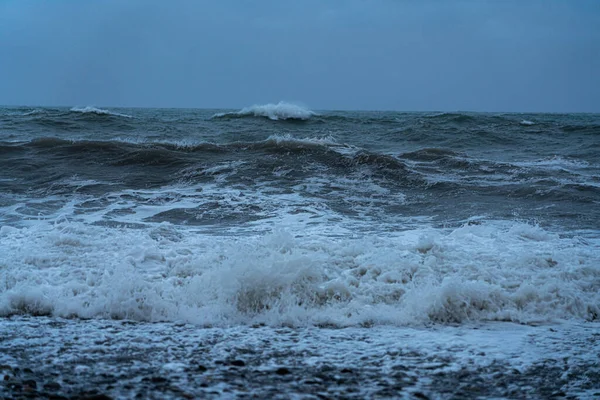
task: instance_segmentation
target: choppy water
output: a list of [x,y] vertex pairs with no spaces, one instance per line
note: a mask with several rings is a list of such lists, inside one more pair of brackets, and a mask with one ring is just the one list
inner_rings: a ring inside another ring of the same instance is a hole
[[[4,335],[12,328],[23,336],[1,341],[0,365],[26,365],[33,356],[18,346],[37,343],[33,333],[52,325],[54,334],[70,337],[85,329],[90,340],[69,347],[83,346],[63,365],[61,374],[74,374],[77,361],[103,323],[115,330],[106,354],[119,350],[119,337],[160,337],[158,326],[185,347],[219,334],[234,349],[229,358],[244,358],[245,350],[236,353],[235,340],[253,342],[269,337],[264,353],[280,351],[293,379],[272,384],[275,392],[252,390],[262,397],[282,390],[305,395],[356,396],[462,396],[443,380],[463,380],[468,387],[499,373],[497,389],[473,391],[474,396],[546,397],[554,393],[593,397],[597,385],[587,383],[598,376],[600,289],[600,115],[349,112],[318,112],[284,103],[246,108],[240,111],[67,108],[0,108],[0,313]],[[313,391],[289,383],[316,376],[314,365],[335,365],[331,376],[342,372],[344,360],[335,358],[336,351],[346,351],[345,339],[367,356],[350,362],[355,379],[367,383],[356,391],[332,380]],[[222,374],[224,355],[212,354],[201,363],[220,371],[204,389],[190,377],[180,385],[192,396],[242,396]],[[467,337],[464,348],[491,347],[476,362],[456,354],[430,373],[419,366],[435,355],[435,346],[452,353],[454,337]],[[133,390],[114,383],[99,384],[104,392],[118,397],[142,387],[146,396],[167,396],[165,390],[135,383],[124,377]],[[246,375],[256,377],[273,366],[273,355],[247,356]],[[295,335],[315,345],[327,340],[319,357],[292,351]],[[98,362],[126,376],[129,363],[90,356],[81,365]],[[156,350],[165,364],[182,363],[180,372],[191,368],[190,357]],[[503,337],[516,334],[519,350],[510,364],[503,355]],[[396,360],[419,371],[402,384],[392,372]],[[411,347],[417,358],[388,358],[380,365],[375,362],[382,348],[397,355]],[[61,394],[74,395],[84,388],[63,381]],[[135,359],[150,372],[159,370],[150,357]],[[59,359],[50,345],[37,347],[49,359]],[[29,367],[40,382],[50,379],[48,372]],[[446,368],[463,372],[462,378],[436,374]],[[379,380],[389,382],[386,393],[375,390]],[[505,372],[516,362],[522,377]],[[186,324],[185,337],[177,337],[177,324]],[[554,366],[559,354],[573,362]],[[410,345],[393,340],[405,334]],[[475,327],[487,332],[483,343]],[[544,349],[530,341],[537,336]],[[564,344],[577,341],[579,350]],[[93,370],[82,369],[92,381]],[[123,318],[135,325],[119,325]]]

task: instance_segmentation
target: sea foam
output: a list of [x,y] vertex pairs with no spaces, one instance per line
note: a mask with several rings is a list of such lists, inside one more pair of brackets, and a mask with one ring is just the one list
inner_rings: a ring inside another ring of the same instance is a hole
[[361,236],[334,238],[312,233],[308,224],[304,229],[275,229],[270,234],[230,237],[209,236],[164,223],[148,229],[106,228],[62,220],[52,225],[43,223],[19,229],[0,228],[4,256],[0,264],[0,315],[26,314],[89,318],[125,318],[143,321],[182,321],[210,325],[229,325],[263,323],[270,325],[326,325],[337,326],[446,324],[479,321],[514,321],[522,323],[563,320],[596,321],[600,314],[600,257],[597,244],[565,238],[528,224],[490,222],[447,230],[428,228],[413,229],[384,237]]

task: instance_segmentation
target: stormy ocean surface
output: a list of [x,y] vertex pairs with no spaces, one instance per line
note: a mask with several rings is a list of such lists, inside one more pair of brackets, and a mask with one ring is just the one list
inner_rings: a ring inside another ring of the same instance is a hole
[[599,398],[600,390],[600,114],[421,113],[312,111],[297,105],[278,103],[231,110],[134,109],[1,107],[0,112],[0,377],[0,394],[6,398],[106,398],[314,398]]

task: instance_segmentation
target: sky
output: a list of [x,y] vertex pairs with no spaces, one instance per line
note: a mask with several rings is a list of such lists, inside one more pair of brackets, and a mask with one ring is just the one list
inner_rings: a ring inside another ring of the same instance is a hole
[[479,111],[554,112],[600,112],[600,0],[457,1],[375,0],[224,0],[214,1],[94,0],[0,0],[0,105],[231,108],[286,101],[321,110]]

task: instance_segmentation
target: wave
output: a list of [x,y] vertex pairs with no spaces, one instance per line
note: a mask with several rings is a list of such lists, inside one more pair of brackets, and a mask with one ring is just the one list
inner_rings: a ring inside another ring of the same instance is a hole
[[587,125],[565,125],[561,127],[562,130],[566,132],[578,132],[585,133],[600,134],[600,125],[596,124],[591,124]]
[[476,120],[478,116],[475,115],[460,113],[444,112],[442,113],[434,114],[424,116],[428,119],[433,120],[439,119],[440,120],[455,122],[458,123],[465,123],[472,122]]
[[168,224],[162,224],[149,229],[102,228],[58,220],[53,226],[40,224],[20,229],[3,226],[0,233],[5,249],[0,277],[0,315],[29,314],[67,317],[129,319],[144,321],[184,321],[201,324],[220,325],[256,324],[308,326],[313,325],[345,326],[449,324],[499,320],[526,323],[560,320],[598,320],[600,316],[600,259],[595,244],[564,238],[535,226],[512,222],[492,221],[466,225],[453,230],[419,229],[403,232],[391,237],[336,239],[312,235],[294,236],[284,229],[257,237],[214,237],[195,234]]
[[401,154],[401,157],[404,158],[416,161],[435,161],[452,157],[457,157],[461,155],[453,151],[441,148],[424,148],[418,150]]
[[124,148],[134,148],[138,149],[151,148],[162,148],[184,152],[208,151],[213,152],[226,152],[230,150],[282,148],[286,150],[313,148],[344,148],[359,151],[357,147],[337,142],[333,136],[297,138],[289,134],[281,135],[270,135],[266,140],[251,142],[232,142],[219,144],[211,142],[169,141],[165,140],[155,141],[119,139],[115,140],[87,140],[65,139],[54,137],[43,137],[34,139],[28,142],[21,142],[7,143],[1,147],[4,151],[8,152],[12,149],[19,152],[23,147],[44,148],[58,148],[66,146],[85,149],[88,151]]
[[[542,114],[528,115],[509,113],[494,114],[488,113],[464,112],[444,112],[442,113],[423,115],[425,122],[440,124],[445,124],[450,123],[463,125],[474,124],[481,125],[481,128],[493,128],[489,130],[496,128],[503,127],[509,128],[519,126],[524,127],[549,128],[554,128],[554,125],[547,121],[547,115]],[[573,126],[564,126],[563,130],[572,130],[587,129],[587,127]],[[513,132],[523,133],[520,129]],[[499,133],[505,134],[506,130]]]
[[541,168],[551,170],[571,170],[584,169],[590,167],[589,162],[582,160],[571,159],[558,156],[554,156],[549,158],[537,160],[529,161],[524,161],[520,162],[514,161],[509,164],[514,165],[519,167],[532,168]]
[[[427,148],[399,154],[389,154],[346,144],[331,136],[318,136],[300,137],[287,134],[270,136],[266,139],[254,142],[244,141],[223,143],[199,142],[121,140],[117,141],[69,140],[51,137],[37,139],[24,143],[0,143],[0,153],[7,159],[23,160],[23,179],[31,179],[30,185],[46,184],[40,179],[39,169],[32,170],[28,160],[36,160],[36,165],[44,165],[57,173],[65,174],[65,163],[80,163],[82,159],[94,164],[93,168],[79,168],[95,180],[116,165],[140,175],[144,171],[141,167],[161,166],[162,170],[144,170],[156,179],[156,184],[166,184],[180,181],[187,185],[197,182],[197,172],[234,160],[246,163],[246,167],[235,172],[227,182],[234,183],[278,180],[272,170],[295,170],[294,178],[300,183],[314,175],[331,179],[355,175],[366,181],[372,179],[394,190],[417,190],[448,193],[467,189],[472,192],[514,198],[571,201],[575,203],[592,201],[598,182],[593,172],[596,165],[581,160],[559,157],[521,161],[501,162],[475,158],[443,148]],[[15,167],[14,161],[6,161],[0,167]],[[136,187],[141,182],[128,182]]]
[[72,112],[84,114],[90,114],[104,116],[113,116],[129,118],[134,118],[129,115],[103,109],[96,108],[91,106],[84,107],[74,107],[69,110]]
[[46,113],[46,110],[40,109],[32,109],[32,110],[25,112],[21,113],[17,113],[16,115],[21,116],[29,116],[42,114]]
[[335,147],[346,146],[337,142],[333,136],[315,137],[301,138],[297,138],[289,134],[283,135],[270,135],[262,144],[266,146],[270,146],[309,147],[327,147],[331,146]]
[[223,113],[215,114],[212,118],[229,118],[252,117],[264,117],[273,120],[307,120],[316,115],[316,113],[302,106],[284,102],[280,102],[276,104],[271,103],[263,105],[255,105],[241,109],[240,111],[229,113]]
[[519,173],[518,167],[524,173],[531,169],[553,171],[564,171],[576,173],[595,167],[587,161],[557,156],[541,159],[525,161],[500,162],[474,158],[464,154],[442,148],[426,148],[399,154],[395,156],[385,153],[371,152],[359,147],[340,142],[333,136],[296,137],[290,134],[278,135],[270,135],[267,139],[254,142],[239,141],[224,143],[162,140],[158,141],[132,140],[123,139],[115,140],[71,140],[52,137],[37,138],[27,142],[10,142],[0,143],[1,153],[21,152],[25,149],[44,149],[59,151],[69,148],[69,154],[75,156],[81,151],[87,154],[97,153],[111,158],[111,153],[126,152],[139,152],[151,149],[162,149],[182,153],[226,153],[252,150],[275,151],[292,154],[296,152],[305,153],[311,149],[337,153],[346,158],[387,160],[384,164],[401,164],[406,161],[441,165],[445,167],[465,168],[469,166],[480,167],[489,172],[508,169]]

